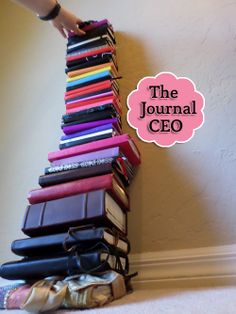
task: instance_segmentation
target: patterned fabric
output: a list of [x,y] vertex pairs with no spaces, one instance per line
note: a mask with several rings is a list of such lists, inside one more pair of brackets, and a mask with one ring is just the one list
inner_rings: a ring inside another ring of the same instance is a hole
[[87,274],[78,275],[61,279],[56,277],[43,279],[30,286],[25,284],[19,284],[2,287],[0,287],[0,309],[23,309],[30,312],[41,312],[59,309],[59,308],[76,309],[85,309],[103,306],[105,304],[119,298],[123,297],[126,293],[126,288],[124,278],[123,276],[113,271],[108,271],[94,276]]
[[23,284],[12,284],[14,285],[3,286],[5,287],[0,287],[0,309],[5,309],[9,308],[9,299],[12,293],[14,292],[21,287],[26,286]]

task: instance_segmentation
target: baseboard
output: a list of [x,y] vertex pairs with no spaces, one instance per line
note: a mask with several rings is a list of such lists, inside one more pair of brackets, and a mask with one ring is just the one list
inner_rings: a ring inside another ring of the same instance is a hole
[[139,275],[134,278],[133,282],[136,287],[150,286],[148,287],[179,286],[179,287],[186,286],[227,285],[231,285],[236,283],[236,244],[231,245],[178,250],[157,252],[149,252],[131,255],[130,258],[131,271],[138,271]]

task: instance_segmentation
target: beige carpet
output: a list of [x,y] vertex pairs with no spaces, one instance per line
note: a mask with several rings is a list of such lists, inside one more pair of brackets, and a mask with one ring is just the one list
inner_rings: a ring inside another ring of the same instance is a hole
[[[110,305],[102,309],[91,310],[87,313],[94,314],[106,313],[119,314],[129,313],[136,314],[155,314],[153,313],[174,314],[232,314],[236,313],[236,288],[231,287],[212,288],[181,290],[168,289],[166,290],[139,290],[118,301],[114,302]],[[59,311],[62,313],[66,311]],[[76,313],[72,311],[71,313]]]
[[[80,312],[84,314],[86,313],[91,314],[127,314],[125,313],[137,314],[182,314],[236,314],[236,287],[217,287],[215,288],[180,289],[167,289],[137,290],[133,293],[102,308],[98,309],[82,311],[56,311],[62,314],[68,313],[71,314]],[[11,311],[7,313],[27,313],[23,311]],[[0,313],[4,313],[8,311],[3,311]]]

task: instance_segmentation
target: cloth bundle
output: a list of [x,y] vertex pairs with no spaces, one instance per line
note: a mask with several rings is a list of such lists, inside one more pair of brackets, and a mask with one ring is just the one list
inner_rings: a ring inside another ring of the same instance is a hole
[[104,305],[116,299],[123,297],[126,293],[126,288],[124,278],[123,276],[113,271],[108,271],[96,276],[85,274],[64,278],[66,279],[50,278],[38,281],[32,285],[26,284],[19,284],[3,287],[0,288],[0,308],[5,309],[23,309],[30,312],[42,312],[61,308],[74,309],[85,309],[103,306]]

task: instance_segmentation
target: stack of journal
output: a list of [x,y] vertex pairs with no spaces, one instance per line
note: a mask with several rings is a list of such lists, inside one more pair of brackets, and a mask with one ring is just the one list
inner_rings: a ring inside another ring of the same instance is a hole
[[129,268],[128,256],[130,247],[127,235],[127,212],[131,209],[128,188],[134,176],[137,167],[140,163],[140,154],[134,142],[127,133],[123,135],[121,121],[122,109],[119,93],[119,78],[116,55],[116,42],[112,26],[106,19],[98,22],[92,21],[84,23],[83,28],[86,36],[79,36],[72,34],[68,37],[66,60],[66,73],[65,110],[61,123],[62,134],[59,145],[59,149],[48,154],[49,163],[38,181],[40,187],[29,192],[28,203],[23,221],[22,232],[29,237],[13,241],[12,246],[12,252],[22,257],[20,260],[6,263],[1,266],[0,275],[4,278],[14,280],[36,281],[51,276],[69,276],[85,273],[95,275],[108,270],[112,270],[124,276],[128,276]]

